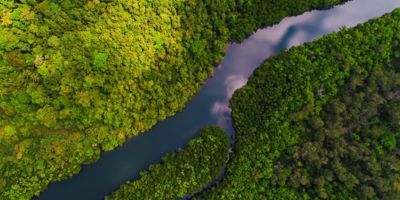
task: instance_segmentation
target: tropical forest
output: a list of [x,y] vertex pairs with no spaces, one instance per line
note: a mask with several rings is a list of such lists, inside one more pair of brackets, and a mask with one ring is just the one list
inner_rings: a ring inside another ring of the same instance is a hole
[[254,200],[262,199],[273,200],[322,199],[343,200],[400,200],[400,3],[395,0],[160,0],[0,0],[0,200],[45,200],[49,199],[106,200],[172,200],[177,199]]

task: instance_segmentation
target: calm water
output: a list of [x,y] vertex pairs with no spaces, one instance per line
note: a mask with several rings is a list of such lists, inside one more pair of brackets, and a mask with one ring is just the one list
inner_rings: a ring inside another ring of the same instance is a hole
[[225,128],[232,137],[233,131],[230,119],[230,110],[228,106],[228,101],[235,90],[243,86],[254,70],[267,58],[283,49],[298,45],[325,34],[336,31],[342,26],[350,27],[366,21],[371,18],[380,16],[400,6],[400,0],[355,0],[344,5],[325,11],[317,11],[309,12],[299,16],[286,18],[278,25],[258,31],[240,44],[231,44],[221,65],[215,72],[214,77],[208,80],[199,93],[187,105],[184,111],[160,123],[146,133],[127,141],[125,145],[111,152],[102,153],[102,158],[94,164],[83,167],[82,171],[71,179],[52,184],[38,199],[43,200],[98,200],[115,190],[127,180],[138,177],[139,172],[146,169],[150,164],[159,162],[164,155],[186,145],[188,141],[195,136],[197,130],[207,125],[218,125]]

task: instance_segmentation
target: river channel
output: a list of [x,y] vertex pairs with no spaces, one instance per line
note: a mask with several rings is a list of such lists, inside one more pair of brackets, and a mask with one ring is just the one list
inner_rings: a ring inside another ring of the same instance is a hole
[[139,172],[147,169],[150,164],[159,162],[164,155],[177,150],[186,146],[189,140],[194,137],[199,129],[208,125],[219,125],[228,131],[231,138],[234,132],[231,122],[229,104],[229,100],[235,90],[245,85],[252,73],[265,59],[278,53],[282,50],[307,42],[326,34],[337,31],[343,26],[351,27],[364,22],[372,18],[380,16],[400,6],[400,0],[354,0],[343,5],[337,6],[329,10],[308,12],[295,17],[287,17],[278,24],[274,26],[259,30],[241,43],[230,44],[224,59],[211,78],[203,85],[201,91],[188,103],[183,111],[159,123],[149,131],[129,140],[122,146],[110,152],[102,153],[101,159],[93,164],[84,166],[79,174],[67,180],[50,184],[48,188],[36,200],[98,200],[114,191],[122,184],[128,180],[139,177]]

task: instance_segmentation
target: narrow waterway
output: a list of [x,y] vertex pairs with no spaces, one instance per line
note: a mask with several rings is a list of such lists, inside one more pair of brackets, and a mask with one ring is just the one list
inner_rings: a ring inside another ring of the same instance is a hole
[[42,193],[40,197],[34,199],[47,200],[97,200],[112,192],[129,179],[138,178],[139,172],[146,169],[150,164],[159,162],[164,155],[185,146],[200,128],[209,125],[218,125],[225,128],[232,138],[233,130],[230,118],[229,100],[235,90],[243,86],[254,70],[267,58],[277,53],[283,49],[292,47],[314,39],[319,36],[336,31],[343,26],[351,27],[357,24],[365,22],[369,19],[380,16],[400,6],[400,0],[354,0],[344,5],[338,6],[329,10],[308,12],[299,16],[286,18],[277,25],[258,31],[240,44],[231,44],[221,65],[216,69],[213,77],[208,80],[199,93],[187,105],[184,111],[159,123],[149,131],[128,141],[121,147],[113,151],[103,153],[101,159],[93,164],[85,166],[79,174],[68,180],[51,184],[47,190]]

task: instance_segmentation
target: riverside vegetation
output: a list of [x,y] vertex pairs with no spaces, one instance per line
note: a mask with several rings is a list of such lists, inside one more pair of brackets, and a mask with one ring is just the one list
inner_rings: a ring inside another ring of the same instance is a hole
[[304,0],[300,1],[286,0],[279,1],[269,0],[258,0],[246,1],[238,0],[204,1],[168,0],[163,1],[135,0],[84,0],[80,1],[64,0],[2,0],[0,4],[0,199],[28,199],[44,190],[49,183],[65,179],[79,172],[81,165],[96,161],[103,150],[111,150],[121,144],[128,138],[150,129],[156,122],[172,115],[183,108],[185,103],[198,91],[202,83],[212,74],[214,66],[221,61],[228,41],[238,41],[246,37],[259,27],[274,24],[287,15],[294,15],[315,8],[327,8],[346,0]]
[[358,26],[325,36],[313,42],[289,50],[267,60],[253,75],[246,86],[236,92],[231,100],[232,113],[234,125],[236,142],[233,155],[227,167],[227,172],[223,180],[217,186],[197,197],[199,199],[365,199],[398,199],[400,195],[400,8],[391,13]]
[[228,159],[229,140],[225,131],[217,127],[208,127],[199,131],[198,135],[190,141],[186,148],[175,153],[172,153],[164,157],[162,164],[157,164],[150,166],[148,171],[141,173],[141,178],[135,181],[126,183],[119,189],[107,198],[107,200],[132,199],[174,200],[188,195],[192,195],[199,191],[209,183],[220,176]]

